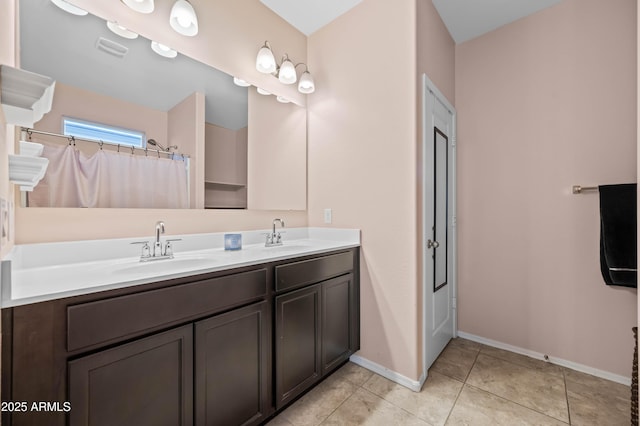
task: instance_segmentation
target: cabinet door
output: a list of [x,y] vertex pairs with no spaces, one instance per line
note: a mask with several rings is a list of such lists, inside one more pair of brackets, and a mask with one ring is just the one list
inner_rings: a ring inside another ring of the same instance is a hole
[[355,305],[354,281],[352,273],[348,275],[329,280],[322,283],[322,298],[321,302],[322,310],[322,345],[322,373],[324,374],[332,370],[347,359],[353,353],[352,349],[354,340],[352,322]]
[[319,379],[321,375],[320,356],[320,293],[321,285],[318,284],[275,297],[276,321],[276,408],[280,408],[296,396],[305,390]]
[[189,325],[145,338],[69,362],[69,396],[72,407],[69,425],[74,426],[88,425],[95,426],[158,426],[193,425],[193,327]]
[[271,324],[267,301],[239,309],[198,322],[195,326],[195,372],[196,426],[220,425],[225,426],[248,425],[258,424],[270,414],[270,374],[270,330]]

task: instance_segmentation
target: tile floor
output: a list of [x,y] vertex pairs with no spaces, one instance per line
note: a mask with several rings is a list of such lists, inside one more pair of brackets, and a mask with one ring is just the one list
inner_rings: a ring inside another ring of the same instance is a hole
[[427,380],[420,393],[416,393],[352,363],[348,363],[268,423],[271,426],[363,425],[387,426],[396,425],[469,425],[473,426],[520,425],[581,425],[610,426],[630,424],[630,391],[629,387],[517,354],[458,338],[451,341],[431,368]]

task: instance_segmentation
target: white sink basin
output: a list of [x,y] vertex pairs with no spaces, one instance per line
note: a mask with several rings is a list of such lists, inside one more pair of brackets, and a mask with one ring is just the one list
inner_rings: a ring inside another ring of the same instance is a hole
[[168,273],[189,270],[205,269],[209,267],[215,266],[215,261],[213,257],[195,256],[193,257],[176,257],[172,259],[166,259],[149,261],[143,262],[137,261],[133,264],[129,263],[117,266],[112,269],[112,272],[116,274],[137,274],[135,273],[147,274]]

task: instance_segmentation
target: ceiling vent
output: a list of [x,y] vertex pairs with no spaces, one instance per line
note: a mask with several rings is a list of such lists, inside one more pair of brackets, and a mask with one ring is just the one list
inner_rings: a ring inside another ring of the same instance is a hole
[[120,44],[100,36],[96,42],[96,48],[106,53],[119,58],[123,58],[127,53],[129,49],[126,47]]

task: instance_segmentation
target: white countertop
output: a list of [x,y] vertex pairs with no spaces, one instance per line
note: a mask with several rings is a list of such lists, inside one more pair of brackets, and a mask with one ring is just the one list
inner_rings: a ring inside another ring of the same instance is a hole
[[242,250],[224,251],[224,233],[181,235],[163,235],[161,241],[171,238],[182,238],[174,243],[174,259],[140,262],[141,246],[130,244],[137,241],[153,241],[153,237],[16,245],[0,263],[0,306],[3,308],[149,283],[164,280],[212,272],[347,248],[360,246],[360,231],[352,229],[318,228],[294,228],[283,230],[283,246],[264,247],[264,234],[271,230],[228,232],[242,234]]

